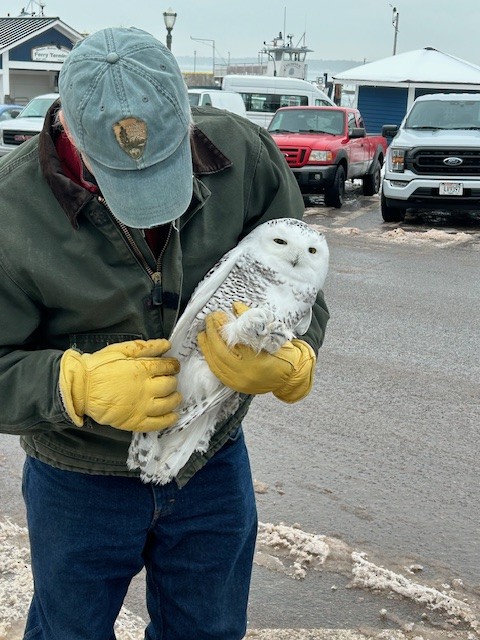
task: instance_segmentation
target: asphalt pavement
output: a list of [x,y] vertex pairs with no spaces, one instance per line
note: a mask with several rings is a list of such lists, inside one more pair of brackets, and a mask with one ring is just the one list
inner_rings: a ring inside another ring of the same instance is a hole
[[[347,203],[341,210],[327,209],[320,203],[307,209],[304,220],[325,232],[331,251],[331,265],[324,292],[332,314],[324,346],[320,351],[314,388],[308,399],[296,405],[285,405],[269,397],[257,397],[245,422],[262,528],[253,579],[249,610],[249,632],[252,639],[331,640],[479,638],[480,598],[478,523],[480,519],[478,470],[480,409],[478,307],[480,296],[480,219],[475,212],[457,216],[411,214],[401,226],[381,222],[378,196],[364,199],[354,184],[347,192]],[[25,526],[20,489],[22,454],[13,437],[0,436],[1,516]],[[133,582],[125,604],[129,611],[145,620],[143,575]]]

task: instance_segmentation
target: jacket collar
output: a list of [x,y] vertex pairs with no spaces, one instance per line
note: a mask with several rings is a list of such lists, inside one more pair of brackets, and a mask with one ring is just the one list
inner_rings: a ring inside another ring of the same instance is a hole
[[[74,227],[78,227],[78,218],[83,208],[94,196],[91,192],[74,182],[67,176],[57,152],[55,144],[61,130],[57,118],[57,114],[60,108],[60,101],[56,101],[48,111],[43,128],[39,136],[39,154],[41,169],[44,177],[56,198]],[[232,163],[195,124],[191,133],[191,141],[194,181],[194,189],[191,203],[185,215],[192,213],[200,208],[208,195],[208,190],[201,187],[201,176],[219,172],[231,167]]]

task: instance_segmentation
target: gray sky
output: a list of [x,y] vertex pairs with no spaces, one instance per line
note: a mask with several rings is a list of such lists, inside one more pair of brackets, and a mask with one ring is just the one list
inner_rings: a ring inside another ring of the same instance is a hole
[[[480,0],[399,0],[390,2],[386,0],[129,0],[45,0],[45,16],[57,16],[74,29],[83,32],[90,32],[109,26],[135,26],[145,29],[163,41],[166,34],[162,13],[170,7],[177,12],[177,20],[172,33],[173,41],[172,50],[177,55],[212,56],[212,43],[194,42],[190,37],[215,40],[216,59],[256,57],[265,40],[269,41],[286,27],[286,32],[294,35],[293,43],[297,44],[306,32],[306,44],[315,51],[309,55],[310,59],[342,59],[368,62],[392,55],[394,38],[393,5],[399,13],[397,53],[431,46],[480,66]],[[18,15],[23,7],[28,6],[29,0],[2,0],[3,14]],[[38,5],[32,2],[33,10],[38,10]]]

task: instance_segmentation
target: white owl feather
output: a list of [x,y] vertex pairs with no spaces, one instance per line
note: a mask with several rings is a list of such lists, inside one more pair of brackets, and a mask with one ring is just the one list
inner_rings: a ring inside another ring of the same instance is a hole
[[[327,274],[329,253],[325,237],[300,220],[285,218],[269,221],[257,227],[215,265],[198,285],[170,337],[172,346],[168,355],[179,359],[181,367],[178,376],[178,389],[183,397],[178,421],[171,429],[155,432],[133,434],[127,464],[130,469],[140,469],[142,481],[165,484],[175,477],[195,451],[206,452],[215,426],[233,414],[239,405],[240,395],[222,384],[210,370],[197,344],[197,336],[205,327],[205,318],[209,313],[220,309],[231,314],[230,322],[223,328],[223,337],[230,346],[238,343],[245,344],[258,351],[263,349],[274,354],[287,340],[305,333],[311,322],[312,308],[318,292],[323,286]],[[244,302],[251,308],[237,318],[230,312],[234,301]]]

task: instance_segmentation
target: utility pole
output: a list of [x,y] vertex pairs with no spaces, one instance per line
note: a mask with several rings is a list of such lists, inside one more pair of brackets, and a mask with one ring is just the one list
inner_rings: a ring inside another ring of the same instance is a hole
[[197,38],[190,36],[190,40],[191,39],[198,42],[208,43],[212,48],[212,67],[213,81],[215,84],[215,40],[211,39]]

